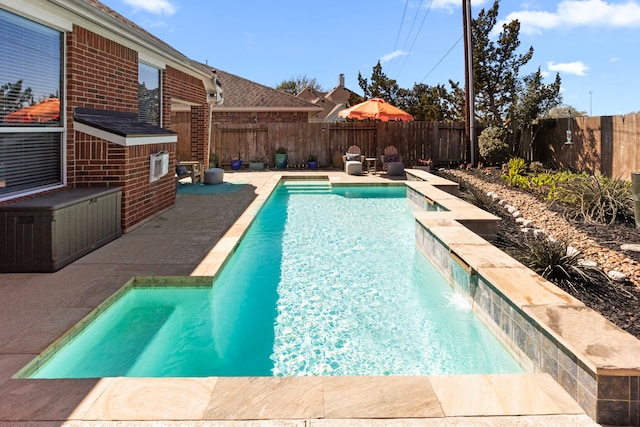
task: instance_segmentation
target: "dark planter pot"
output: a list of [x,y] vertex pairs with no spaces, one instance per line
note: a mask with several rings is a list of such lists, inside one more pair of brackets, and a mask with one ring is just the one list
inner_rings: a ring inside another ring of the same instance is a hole
[[275,163],[276,167],[282,169],[286,168],[287,164],[287,156],[288,156],[285,152],[284,154],[276,153],[275,156]]
[[318,168],[318,161],[307,161],[307,167],[311,170],[317,170]]
[[632,175],[631,179],[632,187],[632,196],[634,200],[634,212],[635,218],[636,228],[640,229],[640,172],[636,172],[631,174]]
[[234,170],[239,170],[242,166],[242,160],[232,160],[231,163],[231,169]]

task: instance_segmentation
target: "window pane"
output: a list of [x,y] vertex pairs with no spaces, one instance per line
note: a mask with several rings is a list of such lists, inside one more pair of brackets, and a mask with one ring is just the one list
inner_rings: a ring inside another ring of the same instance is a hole
[[48,133],[0,133],[0,196],[25,190],[57,184],[62,182],[61,172],[62,168],[61,147],[61,133],[55,132]]
[[158,126],[160,126],[160,70],[145,64],[139,62],[139,79],[138,102],[138,116],[140,121]]
[[61,127],[60,115],[61,75],[62,33],[0,9],[0,51],[4,55],[0,65],[0,126],[46,126]]
[[[63,137],[61,117],[62,57],[63,33],[0,9],[0,50],[2,57],[0,64],[0,196],[17,195],[23,192],[63,183]],[[24,127],[24,132],[14,133],[7,127]]]

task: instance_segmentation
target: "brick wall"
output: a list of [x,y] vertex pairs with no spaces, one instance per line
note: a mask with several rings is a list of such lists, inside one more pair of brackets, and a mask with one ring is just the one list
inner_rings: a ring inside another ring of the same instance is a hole
[[[122,186],[122,227],[125,232],[145,220],[175,203],[175,185],[174,173],[176,144],[172,143],[125,147],[73,130],[73,110],[75,106],[127,112],[138,112],[138,56],[136,51],[80,27],[74,26],[73,32],[67,35],[67,163],[68,185],[73,186]],[[206,92],[200,79],[167,66],[162,75],[162,103],[163,127],[169,128],[171,119],[171,98],[178,98],[193,103],[206,104]],[[204,160],[208,135],[207,106],[194,106],[191,117],[193,150],[198,159]],[[150,155],[161,151],[170,152],[170,173],[155,182],[150,183]]]
[[216,111],[214,106],[214,111],[212,117],[212,123],[227,124],[248,124],[271,123],[308,122],[308,113],[304,112],[228,112]]
[[165,120],[164,127],[170,127],[171,109],[170,111],[171,98],[174,98],[195,103],[204,104],[199,106],[192,106],[190,116],[191,147],[190,160],[202,162],[204,165],[208,160],[207,146],[208,138],[208,105],[206,104],[207,94],[202,82],[200,79],[168,66],[163,74],[163,96],[164,108],[163,112]]

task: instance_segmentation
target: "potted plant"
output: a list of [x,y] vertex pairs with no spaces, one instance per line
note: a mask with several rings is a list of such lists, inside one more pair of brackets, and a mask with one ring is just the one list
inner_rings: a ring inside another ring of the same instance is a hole
[[276,167],[282,169],[286,168],[287,164],[287,148],[283,146],[281,146],[276,149],[275,159],[275,163]]
[[249,169],[254,170],[263,170],[265,166],[263,161],[262,158],[257,158],[255,159],[250,161],[249,164]]
[[231,161],[231,169],[234,170],[239,170],[242,166],[242,160],[238,157],[233,157]]
[[209,156],[209,168],[216,168],[218,163],[217,156],[215,153],[210,153]]
[[426,170],[424,171],[429,171],[432,169],[433,165],[433,161],[430,159],[419,159],[417,160],[418,164],[414,167],[417,169]]
[[310,153],[307,158],[307,167],[311,170],[317,170],[318,166],[318,162],[316,154]]

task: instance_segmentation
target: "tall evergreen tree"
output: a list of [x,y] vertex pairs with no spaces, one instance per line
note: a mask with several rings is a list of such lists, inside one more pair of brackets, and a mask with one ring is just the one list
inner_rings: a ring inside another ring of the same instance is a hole
[[472,20],[473,63],[474,85],[476,98],[475,103],[476,117],[482,122],[501,125],[505,123],[516,99],[518,88],[518,79],[520,68],[532,58],[534,50],[532,46],[523,54],[516,53],[520,43],[519,39],[520,23],[516,20],[503,24],[502,31],[498,34],[495,43],[491,38],[491,34],[496,26],[499,8],[499,0],[495,0],[493,6],[487,11],[483,8],[476,19]]
[[360,72],[358,74],[358,80],[360,88],[363,90],[364,97],[367,99],[374,98],[381,98],[391,104],[396,105],[399,91],[400,89],[396,81],[396,80],[388,78],[383,72],[381,64],[379,60],[373,68],[370,84],[366,78],[363,78]]

